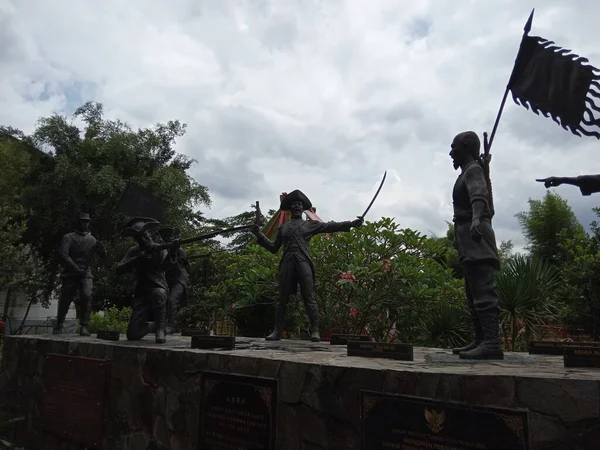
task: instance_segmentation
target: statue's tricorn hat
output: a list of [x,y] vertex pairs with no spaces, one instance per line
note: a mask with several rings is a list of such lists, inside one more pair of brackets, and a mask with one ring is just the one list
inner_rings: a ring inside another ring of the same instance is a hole
[[92,221],[91,220],[89,213],[85,213],[81,212],[83,213],[79,213],[78,218],[78,220]]
[[308,210],[312,208],[312,204],[306,195],[299,190],[295,190],[285,196],[281,202],[280,206],[280,210],[285,211],[289,211],[292,202],[297,201],[301,201],[303,204],[303,209]]
[[133,237],[142,233],[146,231],[150,231],[155,230],[160,227],[160,223],[156,219],[143,217],[134,217],[128,221],[121,233],[122,236]]
[[179,229],[174,227],[166,226],[164,227],[163,227],[158,230],[158,235],[159,233],[160,237],[164,239],[179,234]]

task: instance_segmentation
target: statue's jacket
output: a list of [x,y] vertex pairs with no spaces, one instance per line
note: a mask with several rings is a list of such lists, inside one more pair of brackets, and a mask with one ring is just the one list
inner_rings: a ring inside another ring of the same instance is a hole
[[[489,205],[489,194],[483,170],[478,161],[472,161],[463,168],[455,183],[453,191],[453,201],[455,232],[455,243],[458,251],[460,263],[488,262],[499,269],[499,262],[495,234],[491,224],[492,214]],[[470,231],[473,214],[472,204],[476,201],[482,201],[485,205],[480,221],[481,239],[478,243],[472,239]]]
[[352,222],[348,221],[340,222],[329,222],[327,223],[313,220],[293,219],[278,228],[274,242],[261,233],[258,238],[259,244],[275,255],[283,245],[283,253],[280,263],[280,270],[282,265],[289,263],[305,262],[310,265],[313,276],[313,282],[315,275],[314,265],[310,255],[310,241],[313,236],[322,233],[331,233],[350,230]]

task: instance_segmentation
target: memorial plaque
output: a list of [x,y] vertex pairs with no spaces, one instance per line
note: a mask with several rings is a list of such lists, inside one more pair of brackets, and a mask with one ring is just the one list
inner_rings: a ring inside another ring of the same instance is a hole
[[557,341],[532,341],[529,345],[529,354],[555,355],[559,355],[561,356],[565,354],[565,349],[572,347],[583,347],[600,348],[600,342],[579,342]]
[[346,345],[350,341],[365,341],[370,342],[374,339],[369,335],[363,335],[341,334],[332,334],[330,338],[330,345]]
[[96,359],[54,354],[47,354],[44,369],[44,387],[41,414],[41,423],[44,429],[50,433],[69,441],[84,445],[90,448],[102,448],[104,405],[104,399],[107,392],[107,384],[111,367],[110,362],[102,359]]
[[210,349],[214,348],[225,349],[235,349],[235,336],[213,336],[197,335],[193,335],[191,341],[191,348],[200,349]]
[[246,450],[276,450],[277,400],[277,380],[268,378],[252,377],[210,372],[204,372],[202,380],[199,444],[199,450],[223,450],[227,449]]
[[386,394],[361,390],[362,450],[399,449],[411,450],[434,449],[469,450],[530,450],[527,411],[501,408],[477,407],[437,401],[415,397]]
[[115,341],[119,341],[120,339],[120,331],[118,330],[101,330],[97,332],[97,338],[99,339]]
[[581,347],[569,347],[565,349],[564,358],[564,368],[600,368],[600,347],[591,347],[583,346]]
[[210,334],[209,330],[196,328],[189,328],[187,329],[182,329],[181,334],[183,336],[193,336],[197,335],[202,336],[210,336]]
[[414,360],[413,353],[413,344],[393,343],[363,342],[357,341],[349,341],[347,345],[347,356],[357,356],[379,358],[386,358],[399,360],[412,361]]

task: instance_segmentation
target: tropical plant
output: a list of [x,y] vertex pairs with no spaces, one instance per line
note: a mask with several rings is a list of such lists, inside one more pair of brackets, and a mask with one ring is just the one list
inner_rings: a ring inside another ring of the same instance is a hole
[[516,255],[508,260],[496,278],[497,287],[500,298],[501,324],[505,340],[505,346],[513,351],[517,348],[517,342],[522,336],[527,344],[534,336],[536,326],[549,324],[556,320],[558,309],[555,295],[561,280],[558,271],[548,262],[538,258]]

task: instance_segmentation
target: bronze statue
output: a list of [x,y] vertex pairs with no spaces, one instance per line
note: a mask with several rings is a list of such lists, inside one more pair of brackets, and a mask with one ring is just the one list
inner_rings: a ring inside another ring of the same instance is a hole
[[[136,272],[137,280],[131,316],[126,335],[128,340],[140,340],[147,334],[154,331],[157,344],[166,342],[166,313],[168,294],[169,290],[165,272],[177,264],[177,257],[178,241],[171,241],[169,249],[161,249],[160,244],[154,243],[149,232],[160,228],[160,223],[152,218],[137,217],[130,220],[120,234],[136,239],[137,244],[129,249],[117,267],[117,274],[120,275],[132,271]],[[154,323],[149,323],[150,316],[154,318]]]
[[92,236],[89,230],[91,219],[89,213],[81,213],[78,217],[76,231],[64,235],[61,241],[58,252],[63,265],[63,270],[61,274],[61,293],[57,310],[57,319],[53,333],[58,334],[62,333],[63,324],[71,303],[79,291],[79,308],[80,336],[90,336],[89,323],[92,305],[93,279],[90,264],[92,256],[96,253],[105,258],[107,253],[103,243]]
[[504,359],[499,333],[499,298],[495,283],[494,272],[499,269],[499,261],[495,235],[491,222],[493,215],[490,205],[490,194],[484,173],[484,163],[479,154],[480,148],[480,140],[476,133],[468,131],[457,135],[452,142],[450,155],[453,160],[455,170],[461,168],[461,173],[455,183],[452,196],[453,200],[456,245],[459,253],[459,259],[465,274],[465,287],[468,304],[475,326],[475,340],[465,347],[452,349],[454,354],[458,354],[461,359]]
[[313,220],[303,220],[302,215],[305,210],[310,210],[312,205],[309,199],[300,190],[295,190],[283,198],[280,207],[281,211],[291,211],[291,220],[278,228],[275,241],[272,241],[263,234],[256,223],[251,230],[257,236],[257,243],[275,255],[283,245],[283,253],[279,267],[279,297],[276,307],[275,327],[272,333],[265,340],[280,340],[284,324],[286,307],[290,295],[297,292],[298,284],[305,306],[310,324],[311,341],[316,342],[320,341],[318,308],[314,284],[314,266],[310,256],[310,239],[315,235],[321,233],[331,233],[341,231],[349,231],[353,227],[358,227],[362,225],[364,218],[360,217],[353,221],[325,223]]
[[[177,263],[168,268],[166,272],[166,277],[169,288],[169,293],[167,301],[167,322],[166,333],[171,334],[180,330],[177,321],[177,314],[180,307],[185,306],[185,302],[187,297],[187,288],[189,284],[189,280],[190,264],[184,249],[180,247],[177,251]],[[171,227],[163,227],[157,231],[162,240],[166,243],[172,242],[175,236],[179,235],[179,230]]]
[[575,177],[550,177],[542,179],[536,179],[537,182],[543,182],[546,188],[557,187],[563,184],[578,186],[583,196],[588,196],[594,193],[600,192],[600,175],[583,175]]

